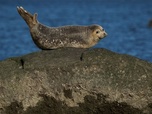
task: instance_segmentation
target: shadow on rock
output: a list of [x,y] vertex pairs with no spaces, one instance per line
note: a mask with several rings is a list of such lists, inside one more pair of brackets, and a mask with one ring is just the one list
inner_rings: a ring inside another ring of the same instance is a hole
[[98,94],[96,99],[94,96],[88,95],[84,97],[84,103],[79,103],[77,107],[68,107],[63,101],[59,101],[52,97],[46,96],[48,95],[41,94],[40,96],[44,99],[36,104],[38,105],[34,107],[30,107],[25,111],[23,111],[23,108],[22,103],[16,102],[11,103],[11,105],[5,108],[6,112],[6,114],[143,114],[141,113],[143,112],[138,109],[134,108],[130,106],[125,103],[111,102],[106,101],[106,96],[102,95],[103,94]]

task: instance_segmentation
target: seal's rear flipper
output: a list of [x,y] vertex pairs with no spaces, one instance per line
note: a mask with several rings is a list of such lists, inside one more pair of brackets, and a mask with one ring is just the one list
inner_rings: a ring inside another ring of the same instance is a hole
[[35,25],[38,23],[37,19],[37,15],[39,14],[36,13],[33,15],[26,11],[23,7],[18,7],[17,5],[17,8],[18,12],[25,21],[29,27],[30,29]]

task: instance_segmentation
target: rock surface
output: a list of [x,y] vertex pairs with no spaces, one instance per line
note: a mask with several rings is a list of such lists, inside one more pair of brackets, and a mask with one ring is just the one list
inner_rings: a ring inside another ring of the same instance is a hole
[[151,114],[152,110],[152,64],[134,57],[126,55],[120,54],[115,53],[105,49],[94,49],[86,51],[84,49],[80,49],[66,48],[68,49],[63,49],[44,51],[29,54],[21,57],[15,58],[11,58],[0,62],[0,114],[145,114]]

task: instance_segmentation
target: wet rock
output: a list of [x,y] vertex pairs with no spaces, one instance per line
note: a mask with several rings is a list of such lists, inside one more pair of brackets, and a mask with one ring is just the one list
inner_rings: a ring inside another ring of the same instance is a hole
[[94,49],[90,50],[80,49],[66,48],[68,49],[62,49],[46,51],[42,51],[34,53],[29,54],[21,57],[15,58],[11,58],[0,62],[0,114],[68,114],[100,114],[98,113],[107,114],[120,114],[124,113],[129,114],[144,114],[142,113],[150,114],[152,111],[152,64],[134,57],[128,55],[118,54],[105,49]]
[[149,27],[152,27],[152,19],[151,19],[148,24]]

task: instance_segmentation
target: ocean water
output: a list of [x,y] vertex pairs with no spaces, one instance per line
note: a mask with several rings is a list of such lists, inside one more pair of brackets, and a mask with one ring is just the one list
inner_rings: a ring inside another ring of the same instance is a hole
[[39,22],[49,26],[54,26],[54,27],[66,25],[86,25],[97,24],[101,25],[105,29],[108,34],[108,36],[99,42],[94,48],[105,48],[118,53],[126,54],[134,56],[147,61],[152,62],[152,28],[148,28],[148,23],[152,18],[152,0],[1,0],[0,3],[0,61],[12,57],[16,57],[41,50],[34,44],[30,35],[28,27],[16,10],[16,6],[22,6],[28,11],[32,13],[38,12],[38,18]]

